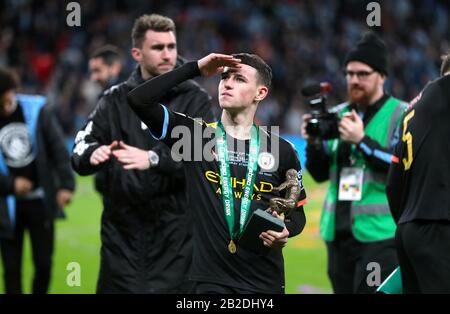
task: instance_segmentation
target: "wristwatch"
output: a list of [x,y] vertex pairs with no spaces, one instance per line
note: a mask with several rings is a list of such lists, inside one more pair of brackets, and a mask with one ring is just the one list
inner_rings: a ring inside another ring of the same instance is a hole
[[148,158],[150,163],[150,167],[154,167],[158,166],[159,162],[159,157],[157,153],[151,150],[149,150],[148,153]]

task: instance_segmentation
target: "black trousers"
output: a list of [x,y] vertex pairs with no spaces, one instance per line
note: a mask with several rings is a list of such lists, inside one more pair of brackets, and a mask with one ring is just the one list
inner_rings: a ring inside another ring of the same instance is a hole
[[256,294],[256,292],[224,285],[215,283],[203,282],[197,282],[196,285],[196,294]]
[[[373,242],[365,243],[360,242],[354,238],[352,233],[337,235],[334,241],[330,242],[326,242],[328,255],[328,275],[332,284],[334,293],[340,294],[363,293],[374,293],[378,287],[376,280],[378,274],[380,280],[379,285],[383,282],[398,265],[397,255],[395,247],[395,240],[391,239]],[[380,267],[375,268],[369,263],[376,263]],[[379,269],[379,274],[373,273]]]
[[403,289],[403,293],[450,293],[450,221],[431,221],[419,220],[400,224],[397,229],[396,241],[402,277]]
[[51,273],[52,257],[54,242],[54,225],[52,220],[47,217],[44,205],[42,200],[19,200],[16,206],[16,215],[15,234],[13,239],[0,239],[1,254],[3,263],[5,292],[9,294],[18,294],[22,293],[22,257],[24,237],[25,230],[28,230],[31,240],[32,254],[35,271],[33,280],[32,293],[41,294],[47,293],[49,285]]

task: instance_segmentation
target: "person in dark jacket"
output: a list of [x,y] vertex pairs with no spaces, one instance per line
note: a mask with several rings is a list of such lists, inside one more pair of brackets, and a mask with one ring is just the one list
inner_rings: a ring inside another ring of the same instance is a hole
[[[108,90],[113,86],[121,82],[121,73],[123,60],[121,51],[117,47],[110,45],[105,45],[92,52],[89,59],[89,64],[90,80],[97,83],[102,89],[101,93],[98,96],[98,100],[103,96],[104,92]],[[95,176],[94,185],[97,192],[103,193],[102,188],[105,184],[106,176],[103,171],[98,171]]]
[[4,69],[0,69],[0,230],[0,243],[4,272],[5,293],[22,293],[21,277],[22,253],[24,233],[25,229],[29,231],[31,242],[35,272],[32,289],[33,293],[46,293],[50,283],[54,235],[54,218],[61,215],[63,207],[70,202],[75,186],[74,176],[70,166],[70,160],[63,138],[62,131],[55,118],[47,106],[45,97],[34,95],[22,95],[15,92],[17,85],[12,74]]
[[385,92],[384,85],[388,73],[387,50],[385,44],[375,33],[369,32],[363,36],[345,58],[345,74],[348,92],[348,101],[332,109],[339,115],[338,138],[327,140],[309,135],[307,126],[311,120],[311,115],[305,115],[302,135],[308,143],[306,150],[307,159],[306,167],[314,179],[319,182],[330,180],[328,191],[326,195],[320,222],[320,233],[326,243],[328,256],[328,275],[335,293],[372,293],[395,268],[398,264],[395,248],[394,238],[396,226],[389,209],[385,191],[388,170],[393,158],[393,147],[396,140],[394,132],[406,107],[405,103]]
[[[177,56],[175,25],[171,19],[158,15],[144,15],[136,20],[132,33],[133,44],[132,55],[139,65],[127,81],[111,88],[100,100],[96,108],[89,118],[85,127],[78,133],[73,151],[72,162],[74,168],[80,175],[89,175],[101,170],[105,170],[107,183],[103,188],[103,198],[104,208],[102,219],[101,238],[102,242],[100,271],[97,289],[97,293],[189,293],[193,285],[187,278],[192,256],[191,230],[186,199],[183,164],[172,161],[170,148],[152,137],[147,127],[127,105],[127,93],[132,89],[148,79],[170,71],[175,67]],[[209,121],[213,119],[211,110],[210,99],[206,92],[191,80],[177,86],[165,94],[163,101],[173,110]]]
[[110,45],[106,45],[99,48],[92,52],[89,59],[89,64],[90,80],[99,84],[103,90],[105,90],[116,84],[120,82],[120,79],[122,67],[122,55],[120,51],[117,47]]
[[392,214],[398,226],[395,238],[402,280],[403,293],[450,293],[450,169],[448,158],[450,151],[449,141],[450,131],[449,121],[450,117],[450,52],[442,58],[441,77],[427,84],[417,97],[412,101],[403,117],[400,125],[399,136],[400,140],[395,149],[396,162],[391,165],[389,172],[387,188],[387,194]]

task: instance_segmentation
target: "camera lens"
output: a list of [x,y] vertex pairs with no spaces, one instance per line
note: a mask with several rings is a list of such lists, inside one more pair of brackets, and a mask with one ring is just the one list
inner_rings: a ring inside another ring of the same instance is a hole
[[316,136],[320,135],[320,131],[319,120],[315,118],[314,118],[309,121],[307,126],[306,127],[306,131],[308,135],[312,137],[318,137]]

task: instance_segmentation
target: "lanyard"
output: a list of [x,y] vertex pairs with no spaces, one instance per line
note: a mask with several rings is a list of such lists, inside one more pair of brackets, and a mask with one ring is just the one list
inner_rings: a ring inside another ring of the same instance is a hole
[[218,151],[218,157],[220,165],[220,172],[222,180],[222,197],[225,215],[229,231],[230,238],[230,242],[228,246],[230,253],[234,254],[236,251],[236,247],[233,240],[237,236],[241,234],[243,230],[249,214],[252,194],[258,165],[257,161],[260,148],[259,130],[256,125],[253,124],[251,128],[251,135],[249,155],[245,184],[241,202],[240,215],[240,229],[238,235],[233,235],[234,225],[234,202],[231,184],[230,166],[228,160],[228,149],[225,130],[223,124],[219,121],[217,129],[216,128]]

